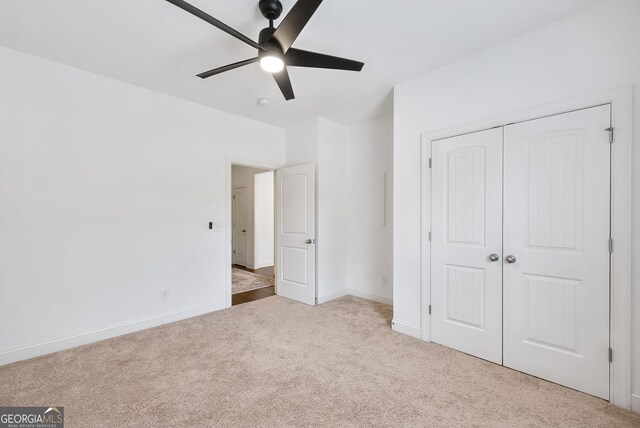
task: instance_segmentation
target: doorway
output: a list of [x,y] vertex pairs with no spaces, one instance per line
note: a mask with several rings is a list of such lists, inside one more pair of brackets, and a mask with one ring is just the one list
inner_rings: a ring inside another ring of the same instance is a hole
[[[252,175],[259,176],[264,173],[272,173],[274,209],[274,217],[273,274],[275,278],[275,287],[272,292],[282,297],[311,305],[316,304],[316,217],[315,196],[316,192],[315,177],[316,173],[314,164],[306,164],[289,167],[285,167],[246,160],[227,158],[225,171],[227,179],[226,195],[225,222],[229,226],[224,228],[226,244],[225,258],[226,262],[225,280],[226,284],[225,296],[226,307],[232,307],[234,298],[233,285],[234,258],[233,253],[233,194],[234,186],[233,167],[245,167],[255,170]],[[270,287],[262,287],[248,292],[259,296],[243,295],[250,301],[266,297]],[[238,266],[239,271],[262,274],[256,269],[265,269],[270,266],[253,267]],[[246,187],[239,179],[236,174],[235,187]],[[251,252],[250,247],[247,251],[247,264],[251,265]],[[249,229],[247,229],[247,244],[251,244]],[[242,297],[235,297],[236,301],[241,304]],[[252,224],[250,217],[247,223]],[[244,183],[252,183],[245,179]],[[266,275],[272,276],[267,270]]]
[[232,280],[232,306],[253,301],[275,295],[274,230],[274,174],[273,170],[237,165],[231,165],[231,176],[232,198],[231,210],[232,222],[232,258],[231,262]]

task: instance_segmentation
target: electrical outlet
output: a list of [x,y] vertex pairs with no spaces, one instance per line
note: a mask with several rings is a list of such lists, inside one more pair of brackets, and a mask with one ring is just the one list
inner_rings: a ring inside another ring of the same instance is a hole
[[382,275],[381,280],[383,285],[388,285],[388,276],[386,275]]
[[161,300],[169,300],[170,296],[169,291],[169,289],[164,289],[162,290],[161,291]]

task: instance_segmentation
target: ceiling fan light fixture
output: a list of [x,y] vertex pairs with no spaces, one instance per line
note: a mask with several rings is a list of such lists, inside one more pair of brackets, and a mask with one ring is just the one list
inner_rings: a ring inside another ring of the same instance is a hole
[[260,65],[263,70],[270,73],[276,73],[281,72],[284,68],[284,61],[280,57],[273,55],[263,55],[260,60]]

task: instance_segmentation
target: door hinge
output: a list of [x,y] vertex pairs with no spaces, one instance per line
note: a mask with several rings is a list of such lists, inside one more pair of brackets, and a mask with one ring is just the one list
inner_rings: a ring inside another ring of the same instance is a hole
[[609,132],[609,142],[612,143],[613,143],[614,139],[614,128],[612,127],[608,128],[605,130]]
[[432,158],[429,158],[428,164],[430,169],[431,167],[432,169]]
[[611,348],[609,348],[608,353],[609,357],[609,361],[610,363],[613,362],[613,349]]
[[609,253],[612,254],[613,252],[613,240],[611,237],[609,240]]
[[428,314],[431,315],[432,311],[431,306],[430,304],[428,307]]
[[428,239],[430,243],[432,240],[432,233],[430,230],[428,233]]

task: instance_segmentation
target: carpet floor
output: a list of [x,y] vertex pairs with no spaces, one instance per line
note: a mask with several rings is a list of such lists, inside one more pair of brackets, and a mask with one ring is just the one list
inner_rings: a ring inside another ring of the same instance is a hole
[[257,289],[274,286],[276,280],[265,276],[239,269],[234,267],[232,270],[232,294],[236,294]]
[[209,426],[256,427],[317,426],[329,427],[506,426],[546,426],[603,427],[640,426],[640,416],[617,408],[604,401],[434,344],[429,344],[391,331],[391,307],[348,296],[314,308],[275,296],[229,309],[0,368],[0,406],[65,405],[66,427],[204,427]]

